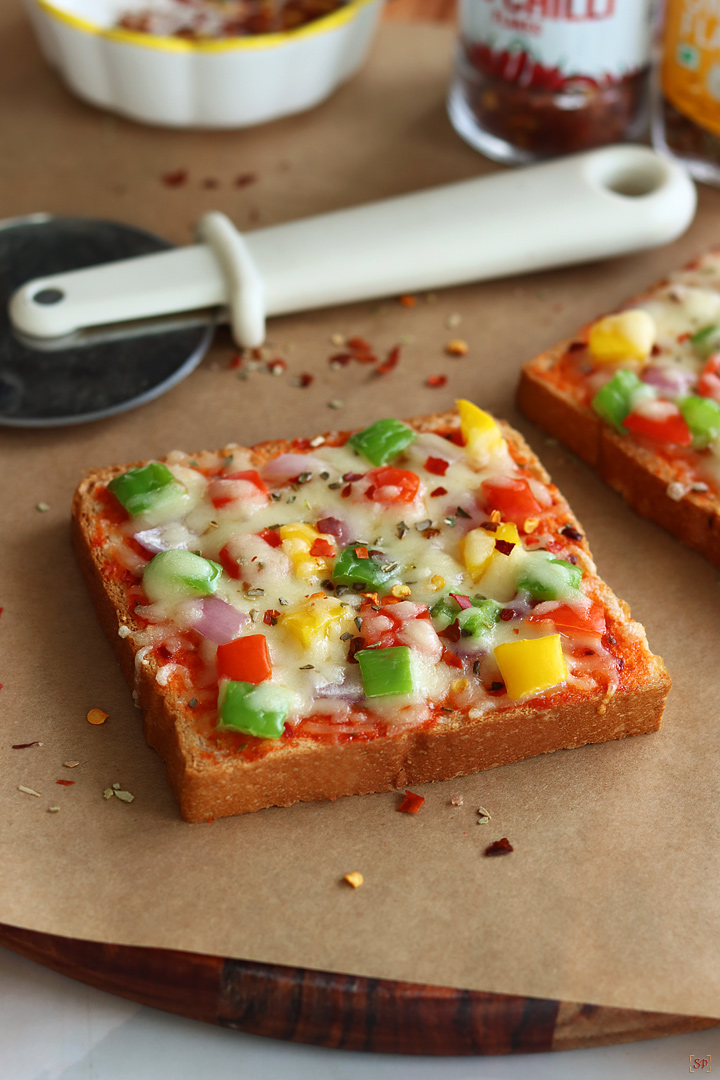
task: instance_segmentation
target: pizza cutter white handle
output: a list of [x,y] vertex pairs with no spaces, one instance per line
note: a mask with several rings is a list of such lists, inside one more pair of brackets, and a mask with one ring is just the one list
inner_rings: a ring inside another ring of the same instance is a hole
[[696,193],[691,180],[679,165],[645,147],[621,144],[537,165],[242,234],[222,214],[210,213],[199,222],[199,245],[40,279],[19,288],[10,302],[11,321],[23,333],[44,339],[83,329],[213,306],[228,306],[233,335],[239,345],[254,346],[264,341],[266,316],[498,277],[612,256],[669,242],[685,231],[695,213]]

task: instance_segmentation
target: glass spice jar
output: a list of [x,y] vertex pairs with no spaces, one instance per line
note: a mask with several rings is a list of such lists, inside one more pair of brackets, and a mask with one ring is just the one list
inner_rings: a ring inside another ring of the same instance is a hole
[[662,38],[662,58],[659,71],[659,81],[653,113],[653,142],[655,147],[683,161],[690,172],[699,180],[720,186],[720,0],[667,0]]
[[640,137],[648,124],[650,59],[654,0],[460,0],[458,50],[448,104],[449,115],[457,132],[476,149],[499,162],[519,164]]

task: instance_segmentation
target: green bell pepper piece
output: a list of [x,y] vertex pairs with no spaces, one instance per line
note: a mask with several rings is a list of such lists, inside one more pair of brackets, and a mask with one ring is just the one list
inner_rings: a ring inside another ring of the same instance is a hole
[[431,619],[436,630],[440,631],[444,630],[455,621],[459,613],[459,607],[455,601],[448,597],[442,597],[434,604],[430,610]]
[[152,462],[144,466],[132,469],[112,479],[108,484],[108,488],[132,516],[140,516],[155,509],[169,498],[184,494],[185,489],[175,478],[166,465],[158,462]]
[[416,432],[406,425],[395,419],[388,418],[379,420],[364,430],[350,437],[348,442],[375,466],[384,466],[396,458],[408,446],[416,439]]
[[550,552],[540,551],[529,553],[518,581],[518,589],[528,592],[533,599],[544,601],[555,600],[569,597],[578,591],[582,577],[581,568],[567,561],[553,557]]
[[630,397],[633,391],[644,385],[635,373],[626,369],[620,369],[594,396],[591,403],[592,409],[602,418],[614,426],[622,434],[626,433],[622,423],[631,411]]
[[461,610],[457,616],[457,620],[462,636],[479,637],[488,632],[496,624],[500,617],[501,605],[490,599],[479,600],[473,599],[471,608]]
[[720,350],[720,327],[716,324],[711,324],[702,328],[690,337],[690,342],[696,354],[702,359],[706,360],[714,353]]
[[693,446],[697,448],[704,448],[720,436],[720,405],[712,399],[700,396],[689,396],[678,402],[680,410],[693,436]]
[[143,585],[150,601],[181,599],[185,597],[210,595],[216,591],[222,572],[221,565],[194,553],[180,549],[172,549],[155,555],[146,567],[143,576]]
[[360,665],[365,694],[368,698],[389,695],[410,693],[415,689],[411,661],[410,648],[406,646],[392,646],[385,648],[364,649],[357,652],[355,656]]
[[372,556],[362,560],[355,553],[355,548],[361,545],[354,544],[345,547],[336,560],[332,576],[337,583],[350,585],[358,583],[376,589],[382,588],[390,582],[397,579],[398,573],[397,565],[391,570],[387,570],[379,560]]
[[225,730],[231,730],[266,739],[277,739],[282,736],[286,719],[290,710],[290,703],[288,695],[284,688],[265,682],[257,685],[242,681],[227,681],[221,694],[222,701],[218,721],[218,727]]

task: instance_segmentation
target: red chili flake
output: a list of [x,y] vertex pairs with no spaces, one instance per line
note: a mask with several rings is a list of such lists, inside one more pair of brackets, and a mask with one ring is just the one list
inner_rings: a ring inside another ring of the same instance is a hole
[[656,342],[652,347],[651,351],[651,355],[656,356],[660,355],[661,351],[660,347]]
[[514,610],[511,608],[504,608],[500,613],[500,619],[503,621],[510,621],[514,618],[515,614]]
[[461,631],[457,622],[453,622],[444,630],[439,632],[438,636],[453,643],[458,641],[461,636]]
[[404,798],[400,805],[396,808],[398,812],[417,814],[425,801],[426,798],[406,789]]
[[416,297],[410,294],[406,294],[399,297],[398,300],[401,305],[407,308],[411,308],[415,306],[417,302]]
[[301,388],[306,388],[311,385],[314,380],[314,376],[308,373],[301,373],[294,381],[294,386]]
[[348,472],[342,475],[342,479],[347,482],[351,483],[362,479],[365,474],[362,474],[354,472]]
[[689,332],[685,332],[677,336],[677,342],[682,343],[690,339],[691,335]]
[[64,786],[71,786],[76,783],[73,781],[61,779],[56,780],[56,784]]
[[234,186],[237,188],[242,188],[248,186],[257,180],[257,174],[251,172],[237,175],[234,180]]
[[163,183],[168,187],[174,188],[182,186],[188,181],[188,171],[184,169],[180,169],[163,174],[161,178]]
[[505,837],[492,843],[485,849],[484,854],[486,857],[497,856],[512,853],[514,849],[507,838]]
[[280,612],[277,610],[269,609],[264,612],[263,618],[263,622],[267,625],[272,626],[276,625]]
[[446,460],[431,456],[429,456],[424,463],[424,468],[433,475],[444,476],[446,473],[450,463]]
[[202,185],[203,189],[217,189],[219,186],[219,181],[215,178],[207,178],[203,180]]
[[438,497],[447,494],[447,489],[441,486],[436,488],[430,493],[432,497]]
[[507,556],[509,556],[516,545],[513,542],[505,541],[501,539],[496,539],[495,544],[495,548],[501,553]]
[[268,361],[267,368],[268,372],[273,375],[281,375],[287,368],[287,364],[285,360],[278,358]]
[[354,553],[357,559],[368,559],[369,555],[367,547],[363,546],[359,546],[354,549]]
[[581,541],[583,538],[581,533],[571,525],[565,525],[560,531],[562,535],[566,536],[566,537],[575,541]]
[[350,496],[352,489],[352,485],[348,483],[341,491],[341,498],[347,498]]
[[443,374],[436,374],[428,377],[426,381],[426,386],[433,388],[441,388],[447,384],[447,376]]
[[440,535],[440,530],[434,527],[430,527],[424,530],[423,530],[421,534],[424,538],[429,539],[435,538],[436,536]]
[[398,364],[400,357],[400,346],[394,346],[388,354],[384,362],[377,367],[375,373],[381,376],[386,374],[393,370]]
[[347,340],[346,344],[353,352],[368,353],[372,352],[372,346],[364,339],[360,337],[353,337]]
[[458,605],[463,610],[468,610],[473,606],[470,598],[461,594],[449,593],[449,595]]
[[448,666],[459,669],[462,669],[462,660],[455,654],[445,647],[443,647],[442,659]]
[[331,368],[338,369],[349,365],[353,359],[353,355],[350,353],[338,353],[333,355],[329,358],[328,362]]
[[369,500],[373,499],[376,490],[375,485],[371,485],[365,492],[365,498]]
[[217,556],[218,560],[229,577],[235,580],[239,580],[240,576],[240,570],[237,562],[230,554],[226,544],[220,551]]
[[273,547],[279,547],[282,542],[280,535],[276,530],[270,529],[264,529],[258,535],[267,543]]
[[243,362],[243,357],[241,353],[236,353],[232,358],[229,365],[231,369],[238,369],[242,366]]
[[36,741],[31,742],[22,744],[13,744],[11,749],[24,749],[43,745],[41,741]]
[[314,557],[332,557],[335,553],[334,546],[326,540],[319,537],[314,542],[310,550],[309,554]]

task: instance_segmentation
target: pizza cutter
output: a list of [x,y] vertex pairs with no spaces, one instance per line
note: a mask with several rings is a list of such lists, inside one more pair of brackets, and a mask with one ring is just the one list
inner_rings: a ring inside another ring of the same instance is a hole
[[666,243],[680,235],[692,221],[696,204],[694,185],[680,165],[645,146],[620,145],[242,234],[224,214],[213,212],[199,219],[197,244],[178,249],[140,230],[119,224],[40,215],[0,225],[0,295],[6,322],[0,341],[0,423],[31,426],[91,420],[133,407],[169,389],[197,365],[207,349],[216,321],[228,321],[238,346],[258,346],[264,341],[266,317],[330,305],[426,290],[614,256]]

